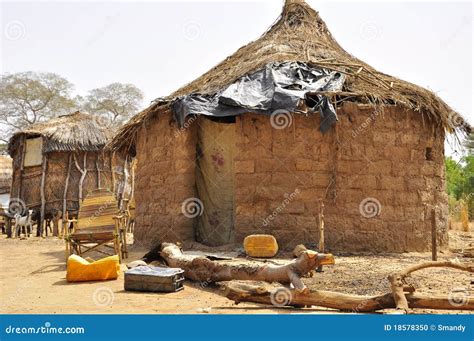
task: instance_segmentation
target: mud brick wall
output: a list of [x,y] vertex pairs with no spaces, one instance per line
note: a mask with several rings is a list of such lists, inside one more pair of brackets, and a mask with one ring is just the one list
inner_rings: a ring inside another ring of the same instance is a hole
[[[319,132],[320,117],[314,116],[291,115],[292,125],[282,129],[274,129],[267,117],[252,115],[241,116],[237,121],[238,137],[236,160],[235,189],[236,212],[235,223],[238,242],[247,235],[258,231],[275,235],[283,248],[291,249],[298,243],[317,244],[319,237],[318,223],[319,199],[324,199],[325,232],[326,248],[332,251],[425,251],[430,249],[431,237],[430,206],[439,205],[438,230],[442,231],[447,224],[447,197],[444,191],[444,132],[419,114],[394,107],[386,107],[382,113],[370,107],[347,103],[338,111],[339,119],[335,129],[325,134]],[[440,243],[446,244],[447,233],[439,232]]]
[[196,126],[191,124],[187,129],[180,129],[174,121],[170,112],[163,112],[141,128],[137,142],[137,154],[138,164],[135,177],[136,219],[135,238],[138,243],[145,246],[150,246],[156,243],[165,241],[172,242],[194,239],[193,221],[182,214],[181,205],[185,199],[195,197]]
[[[444,131],[426,116],[394,106],[376,110],[368,106],[346,103],[338,109],[339,121],[333,129],[324,135],[319,131],[320,115],[303,116],[294,113],[289,118],[292,124],[276,129],[268,116],[248,114],[237,117],[235,125],[236,133],[235,168],[235,242],[240,243],[246,235],[254,233],[270,233],[276,236],[282,249],[291,249],[300,242],[315,247],[319,241],[318,218],[320,199],[324,202],[326,249],[332,251],[360,252],[364,251],[383,252],[426,251],[430,249],[431,237],[431,206],[438,205],[437,225],[439,242],[442,246],[447,244],[447,197],[444,190]],[[137,218],[136,239],[146,244],[161,241],[194,240],[193,222],[181,213],[181,204],[187,198],[195,196],[195,167],[196,129],[192,126],[180,132],[170,114],[166,113],[151,121],[140,131],[137,148],[138,166],[136,177]]]

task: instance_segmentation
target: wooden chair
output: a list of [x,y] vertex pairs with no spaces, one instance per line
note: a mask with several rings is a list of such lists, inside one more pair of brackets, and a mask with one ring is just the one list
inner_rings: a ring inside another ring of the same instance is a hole
[[[102,253],[106,255],[117,254],[120,260],[127,258],[126,245],[126,216],[120,212],[114,193],[104,189],[100,189],[92,192],[86,197],[80,206],[77,219],[68,220],[68,225],[72,223],[73,227],[72,232],[65,235],[66,245],[66,257],[74,253],[81,256],[89,252],[94,251]],[[113,250],[113,253],[105,252]],[[66,227],[66,234],[68,230]]]

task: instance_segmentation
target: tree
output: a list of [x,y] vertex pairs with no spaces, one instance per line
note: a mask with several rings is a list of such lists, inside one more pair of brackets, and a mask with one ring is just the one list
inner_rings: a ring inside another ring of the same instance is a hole
[[76,106],[76,102],[71,98],[70,93],[74,86],[64,78],[52,73],[20,72],[22,73],[6,74],[0,76],[0,121],[3,123],[0,126],[0,141],[7,142],[14,131],[24,129],[36,123],[46,121],[54,117],[64,114],[70,113]]
[[447,157],[445,161],[446,171],[447,192],[450,197],[450,207],[452,211],[457,213],[460,210],[455,207],[459,207],[462,202],[467,203],[470,219],[474,219],[474,135],[472,132],[463,143],[467,153],[467,155],[461,158],[459,162],[457,162],[451,158]]
[[468,156],[474,156],[474,132],[471,132],[466,138],[465,142],[464,140],[464,145],[466,149]]
[[85,110],[92,114],[97,115],[102,119],[104,123],[108,124],[113,127],[118,127],[126,121],[139,110],[143,98],[143,94],[138,88],[131,84],[113,83],[104,87],[91,90],[83,101],[83,106]]
[[445,158],[446,178],[446,185],[447,193],[451,196],[458,200],[462,192],[463,173],[462,168],[460,164],[450,157]]

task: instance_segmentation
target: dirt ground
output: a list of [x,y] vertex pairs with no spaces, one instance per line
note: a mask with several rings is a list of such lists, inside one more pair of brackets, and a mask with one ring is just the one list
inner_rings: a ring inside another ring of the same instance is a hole
[[[123,273],[117,280],[101,282],[71,283],[66,282],[64,242],[56,238],[43,239],[34,237],[26,240],[10,239],[0,236],[0,313],[122,314],[189,314],[200,313],[223,314],[271,314],[294,313],[326,313],[335,311],[317,307],[301,309],[281,308],[242,303],[238,305],[219,295],[219,290],[212,286],[202,288],[198,284],[187,281],[183,291],[169,294],[125,292],[123,288]],[[329,290],[357,294],[377,294],[387,292],[389,287],[387,275],[416,263],[430,260],[431,253],[406,253],[401,254],[367,255],[336,255],[336,266],[325,267],[324,271],[304,280],[311,289]],[[457,290],[472,296],[474,292],[474,279],[471,274],[449,269],[427,269],[413,275],[412,282],[419,292],[436,295],[447,295]],[[450,250],[461,250],[474,242],[473,233],[451,232]],[[439,254],[439,259],[457,259],[462,262],[472,262],[472,258],[462,257],[459,252],[444,251]],[[139,259],[145,254],[147,250],[132,247],[128,261]],[[447,311],[416,310],[416,313],[446,313]],[[462,311],[451,311],[448,313],[459,313]]]

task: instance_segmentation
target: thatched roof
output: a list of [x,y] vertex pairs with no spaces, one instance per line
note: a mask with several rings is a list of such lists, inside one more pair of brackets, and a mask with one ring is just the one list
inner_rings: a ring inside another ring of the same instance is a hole
[[12,178],[12,159],[8,156],[4,155],[0,155],[0,194],[3,194],[11,192],[10,191],[11,182]]
[[10,140],[9,147],[9,152],[11,156],[14,148],[14,141],[20,136],[25,135],[28,137],[42,136],[44,138],[43,147],[43,152],[64,151],[98,151],[102,149],[110,138],[110,134],[106,126],[101,125],[101,122],[92,115],[81,113],[78,111],[71,114],[60,116],[43,123],[37,123],[27,129],[15,133]]
[[272,62],[297,61],[313,66],[339,71],[347,76],[343,91],[331,95],[357,102],[379,104],[396,104],[432,117],[449,132],[467,132],[471,129],[464,119],[431,91],[410,83],[382,73],[346,52],[334,39],[324,21],[320,18],[319,14],[302,0],[286,0],[282,14],[263,36],[240,49],[205,74],[166,97],[157,100],[149,107],[134,117],[119,130],[109,147],[113,149],[130,148],[134,143],[137,132],[142,123],[167,106],[176,98],[193,93],[208,95],[212,95],[247,74],[257,71]]

